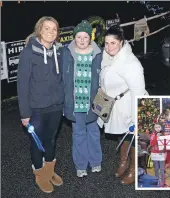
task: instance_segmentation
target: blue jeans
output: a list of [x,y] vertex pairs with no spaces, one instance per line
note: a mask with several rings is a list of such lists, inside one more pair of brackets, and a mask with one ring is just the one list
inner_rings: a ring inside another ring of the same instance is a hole
[[60,110],[61,111],[57,111],[39,114],[35,113],[33,113],[31,118],[30,123],[34,126],[35,130],[35,132],[39,138],[45,150],[45,153],[39,150],[32,137],[31,140],[31,150],[30,148],[31,153],[31,157],[32,163],[36,169],[42,168],[43,164],[43,157],[46,159],[44,160],[50,162],[54,160],[55,156],[56,138],[56,134],[59,127],[60,121],[62,117],[62,111]]
[[100,131],[96,121],[95,121],[91,123],[86,123],[86,113],[75,113],[76,120],[77,121],[72,123],[73,135],[72,133],[73,144],[72,151],[73,159],[75,166],[76,170],[86,170],[89,162],[91,167],[98,166],[100,166],[102,161],[102,153],[100,141]]
[[[165,175],[164,171],[165,173],[165,162],[163,161],[153,161],[155,173],[155,176],[158,177],[159,181],[159,184],[162,185],[164,184],[164,179]],[[160,174],[159,172],[160,170]]]

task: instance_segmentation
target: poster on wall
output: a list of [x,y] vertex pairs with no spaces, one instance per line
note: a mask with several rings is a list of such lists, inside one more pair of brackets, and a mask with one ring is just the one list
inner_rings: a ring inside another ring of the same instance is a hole
[[1,55],[0,59],[1,63],[1,80],[7,79],[8,77],[7,62],[6,55],[5,42],[1,42]]
[[8,75],[8,83],[12,82],[17,81],[17,71],[19,60],[19,56],[21,51],[24,49],[25,45],[25,40],[21,40],[19,41],[15,41],[6,43],[6,57],[7,61]]
[[62,45],[63,46],[67,46],[73,39],[73,34],[74,26],[68,26],[70,27],[66,27],[60,28],[60,40],[59,41]]

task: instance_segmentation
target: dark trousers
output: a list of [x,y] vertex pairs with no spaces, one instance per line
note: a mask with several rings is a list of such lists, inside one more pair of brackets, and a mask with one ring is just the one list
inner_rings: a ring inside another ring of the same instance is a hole
[[42,168],[43,164],[43,157],[46,159],[44,160],[50,162],[54,160],[55,156],[56,138],[57,131],[59,127],[62,116],[62,111],[60,110],[61,111],[57,111],[39,114],[33,112],[30,122],[34,127],[35,131],[35,132],[39,138],[45,150],[45,153],[44,153],[40,150],[38,148],[36,144],[33,139],[32,137],[31,140],[31,150],[30,148],[31,153],[31,157],[32,163],[36,169]]

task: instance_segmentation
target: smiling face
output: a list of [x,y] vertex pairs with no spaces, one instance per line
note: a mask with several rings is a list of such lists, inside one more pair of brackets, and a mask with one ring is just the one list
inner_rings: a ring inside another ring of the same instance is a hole
[[82,50],[87,48],[89,46],[90,42],[90,37],[88,33],[84,32],[78,32],[75,37],[75,41],[78,48]]
[[44,21],[44,22],[40,31],[40,41],[45,47],[49,48],[52,43],[56,40],[58,33],[57,25],[52,21]]
[[162,128],[161,125],[157,124],[154,125],[154,129],[158,134],[160,132]]
[[120,50],[122,46],[122,44],[123,42],[117,39],[112,35],[107,35],[105,38],[105,51],[111,56],[115,56]]

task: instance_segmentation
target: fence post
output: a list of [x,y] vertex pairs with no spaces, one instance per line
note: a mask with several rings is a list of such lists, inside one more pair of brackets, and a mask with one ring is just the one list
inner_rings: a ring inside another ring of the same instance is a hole
[[144,54],[148,53],[147,52],[147,36],[145,32],[144,34]]
[[163,111],[163,107],[162,100],[162,96],[160,99],[160,115]]
[[[144,31],[144,54],[148,53],[147,52],[147,35]],[[147,21],[146,15],[145,17],[144,15],[144,19]]]

